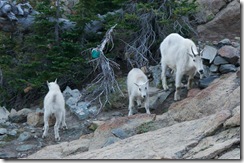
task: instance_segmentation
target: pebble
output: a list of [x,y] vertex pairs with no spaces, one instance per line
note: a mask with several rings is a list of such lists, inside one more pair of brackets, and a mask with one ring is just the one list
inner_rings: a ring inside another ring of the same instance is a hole
[[124,139],[130,136],[123,130],[119,128],[116,129],[111,130],[111,132],[117,137],[121,139]]
[[237,71],[237,67],[236,69],[235,65],[231,64],[223,64],[225,65],[221,65],[219,68],[219,71],[223,74],[230,72],[236,72]]
[[27,151],[36,147],[36,145],[28,144],[24,144],[26,145],[21,145],[16,148],[16,151],[21,152]]
[[218,76],[210,76],[206,78],[204,78],[199,80],[198,84],[199,88],[203,89],[207,87],[208,87],[208,85],[215,79],[220,77]]
[[13,129],[15,130],[11,130],[9,133],[8,131],[8,135],[15,136],[17,135],[17,129]]
[[20,134],[17,140],[21,142],[24,141],[28,140],[31,136],[32,135],[28,132],[24,132]]
[[7,133],[7,129],[5,128],[0,128],[0,135],[3,135]]

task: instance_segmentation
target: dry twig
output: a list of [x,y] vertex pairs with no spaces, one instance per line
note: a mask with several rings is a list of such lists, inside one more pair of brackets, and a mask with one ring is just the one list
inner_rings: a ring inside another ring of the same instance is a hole
[[114,68],[119,69],[120,69],[120,65],[115,62],[109,59],[104,55],[103,51],[106,45],[107,44],[111,43],[112,44],[112,48],[110,49],[111,51],[113,47],[113,42],[112,33],[117,24],[116,24],[108,30],[103,41],[102,42],[98,47],[92,49],[100,52],[100,56],[90,61],[94,66],[93,71],[98,71],[100,72],[91,83],[87,88],[87,90],[92,89],[92,91],[91,96],[95,98],[89,102],[93,102],[98,100],[100,104],[100,107],[97,113],[97,115],[101,112],[102,108],[108,103],[110,103],[109,100],[109,94],[113,93],[117,89],[119,90],[122,95],[123,95],[123,93],[120,88],[118,82],[117,82],[115,77]]

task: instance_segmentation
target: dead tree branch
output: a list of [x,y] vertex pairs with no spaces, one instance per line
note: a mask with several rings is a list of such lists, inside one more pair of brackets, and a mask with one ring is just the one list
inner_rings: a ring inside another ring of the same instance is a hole
[[97,71],[100,72],[86,89],[87,90],[92,90],[91,96],[94,98],[90,102],[98,101],[100,103],[100,107],[97,113],[97,116],[108,102],[109,103],[109,95],[117,90],[123,95],[123,93],[120,88],[118,82],[117,82],[115,77],[114,68],[119,69],[120,69],[120,65],[113,61],[107,58],[104,54],[104,49],[107,44],[112,44],[112,48],[110,49],[111,51],[114,45],[113,42],[112,33],[117,24],[116,24],[107,31],[105,37],[100,45],[92,49],[97,51],[101,54],[100,55],[99,57],[92,60],[89,62],[94,65],[93,72]]
[[[141,9],[138,7],[138,3],[134,2],[129,3],[126,8],[127,12],[133,15],[136,15],[136,20],[135,18],[134,23],[139,29],[132,37],[130,41],[126,40],[122,40],[125,44],[125,50],[124,54],[128,64],[128,66],[141,68],[141,67],[149,65],[149,61],[153,61],[157,63],[156,59],[156,55],[151,52],[153,45],[159,44],[155,41],[162,40],[169,34],[173,32],[180,33],[178,34],[184,35],[186,32],[191,33],[197,36],[197,33],[192,26],[189,20],[187,15],[175,15],[175,10],[176,6],[180,4],[180,2],[176,1],[167,0],[163,0],[159,2],[157,7],[149,9]],[[149,2],[153,2],[150,0],[146,1]],[[156,36],[158,37],[156,40]]]

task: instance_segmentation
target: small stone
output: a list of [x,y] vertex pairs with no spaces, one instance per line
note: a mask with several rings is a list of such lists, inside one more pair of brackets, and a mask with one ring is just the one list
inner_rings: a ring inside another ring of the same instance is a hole
[[220,56],[216,56],[213,63],[215,64],[213,65],[218,65],[216,66],[223,64],[228,64],[228,63],[224,58]]
[[205,46],[205,47],[202,54],[202,58],[205,59],[209,60],[209,63],[213,63],[212,62],[217,54],[217,49],[211,46]]
[[240,37],[236,37],[234,38],[238,41],[240,41]]
[[20,134],[17,140],[23,142],[21,141],[25,141],[28,140],[31,136],[32,135],[28,132],[24,132]]
[[0,135],[3,135],[7,133],[7,129],[5,128],[0,128]]
[[9,130],[8,135],[15,136],[17,135],[17,129],[15,129],[10,131]]
[[219,71],[223,74],[230,72],[236,72],[237,71],[237,67],[236,69],[235,65],[231,64],[223,64],[225,65],[221,65],[219,68]]
[[25,109],[20,110],[17,112],[13,109],[12,108],[11,112],[9,116],[9,120],[12,122],[17,123],[25,123],[27,120],[27,116],[31,111],[32,113],[32,110],[27,108],[23,108]]
[[36,147],[36,145],[26,144],[25,145],[21,145],[16,148],[16,151],[21,152],[27,151],[32,149]]
[[227,63],[235,64],[236,64],[236,63],[240,57],[240,51],[238,49],[231,46],[224,46],[218,50],[218,54],[222,57],[227,61],[229,62]]
[[237,42],[232,42],[232,46],[236,48],[239,48],[240,46],[241,45]]
[[7,137],[6,133],[5,135],[1,135],[0,137],[0,141],[2,141],[7,138]]
[[17,155],[6,153],[0,153],[0,158],[3,159],[17,159]]
[[220,67],[213,64],[210,66],[210,71],[213,72],[218,72],[218,69]]
[[121,139],[124,139],[130,136],[123,130],[119,128],[117,128],[110,131],[117,137]]
[[226,39],[221,40],[219,43],[226,45],[230,45],[231,43],[231,41],[230,40],[226,38]]
[[220,77],[218,76],[210,76],[206,78],[204,78],[199,80],[198,84],[199,88],[203,89],[208,87],[208,85],[216,79]]

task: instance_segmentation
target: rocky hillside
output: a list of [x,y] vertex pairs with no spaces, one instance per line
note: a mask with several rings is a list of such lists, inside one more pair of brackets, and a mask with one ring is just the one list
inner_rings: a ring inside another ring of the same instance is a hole
[[[79,96],[86,96],[76,89],[72,90],[68,86],[63,93],[66,103],[66,122],[68,126],[68,130],[60,131],[61,141],[55,143],[53,129],[54,119],[50,120],[50,128],[48,137],[45,139],[41,139],[43,123],[43,110],[41,105],[34,108],[25,108],[19,111],[13,109],[9,113],[5,107],[0,107],[0,147],[0,158],[7,159],[11,158],[42,159],[135,159],[240,159],[240,46],[239,39],[232,41],[225,39],[205,46],[203,53],[204,67],[204,78],[200,79],[196,76],[193,88],[189,91],[183,86],[181,90],[182,101],[173,102],[174,88],[174,75],[167,71],[168,82],[171,89],[165,92],[160,87],[160,77],[161,71],[159,65],[150,67],[154,79],[150,84],[150,103],[151,115],[147,115],[144,108],[139,108],[138,113],[128,117],[128,99],[124,78],[119,82],[124,93],[125,97],[116,94],[110,106],[104,110],[96,117],[92,117],[98,110],[97,105],[91,105],[85,101],[79,101]],[[185,83],[186,79],[182,81]]]
[[[200,80],[198,75],[194,80],[194,88],[188,91],[184,86],[181,90],[182,101],[173,102],[174,86],[174,76],[168,71],[167,75],[169,86],[172,88],[166,92],[161,89],[160,72],[161,74],[160,65],[150,66],[154,80],[150,84],[150,103],[151,115],[144,114],[144,108],[140,108],[135,115],[128,117],[128,100],[125,82],[125,77],[119,80],[125,96],[115,94],[111,104],[106,108],[97,117],[93,117],[98,110],[99,106],[90,104],[89,102],[80,100],[80,96],[85,96],[80,90],[67,87],[63,93],[66,103],[67,114],[66,115],[68,130],[60,131],[61,141],[55,143],[53,129],[54,119],[50,120],[49,136],[45,139],[41,139],[43,123],[43,113],[42,104],[32,108],[27,108],[17,111],[13,108],[10,112],[4,107],[0,107],[0,158],[5,159],[98,159],[240,159],[240,76],[240,5],[239,0],[198,0],[200,5],[199,12],[196,16],[198,23],[197,29],[200,37],[204,40],[215,40],[213,41],[205,41],[206,45],[203,52],[204,68],[204,78]],[[67,4],[67,12],[72,14],[71,6],[78,1],[74,0]],[[186,78],[182,81],[185,85]]]
[[202,90],[195,91],[193,96],[184,99],[171,105],[168,112],[161,115],[156,115],[138,114],[128,117],[119,117],[103,122],[95,124],[100,124],[93,134],[82,136],[78,139],[73,141],[69,141],[54,145],[45,147],[39,151],[27,157],[27,159],[118,159],[240,159],[240,80],[235,73],[228,73],[217,79],[208,87]]

